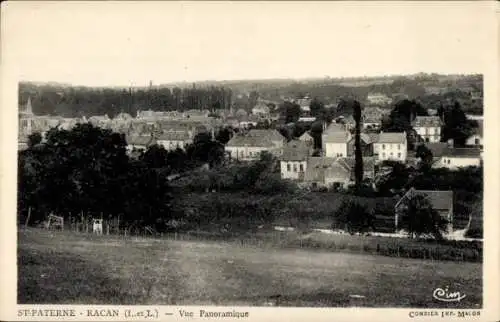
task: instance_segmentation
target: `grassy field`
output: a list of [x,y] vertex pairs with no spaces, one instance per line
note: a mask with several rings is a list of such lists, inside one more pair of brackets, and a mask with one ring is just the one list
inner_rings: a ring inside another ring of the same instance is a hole
[[[237,244],[214,241],[184,241],[108,236],[94,236],[32,229],[18,232],[18,302],[25,304],[57,303],[74,304],[143,304],[166,305],[237,305],[260,306],[269,304],[284,306],[324,306],[337,307],[354,306],[377,307],[426,307],[479,308],[482,304],[482,263],[460,263],[387,257],[367,254],[353,254],[315,250],[285,249],[270,247],[242,247]],[[433,300],[432,293],[435,288],[447,286],[453,291],[459,291],[467,296],[460,303],[449,303]]]

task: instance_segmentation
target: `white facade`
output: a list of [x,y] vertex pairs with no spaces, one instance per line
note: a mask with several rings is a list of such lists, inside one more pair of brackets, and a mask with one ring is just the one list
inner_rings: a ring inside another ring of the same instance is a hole
[[482,146],[483,144],[483,140],[482,136],[478,134],[475,134],[471,136],[466,140],[466,145],[471,146]]
[[380,162],[388,160],[393,161],[405,162],[407,157],[407,146],[406,142],[402,143],[389,143],[379,142],[374,144],[374,151],[378,156],[377,162]]
[[450,156],[444,156],[432,166],[435,168],[446,168],[450,169],[455,170],[461,167],[477,166],[477,167],[481,165],[481,160],[479,156],[476,157],[472,156],[465,157],[463,156],[458,157]]
[[284,179],[290,179],[295,180],[300,179],[301,176],[305,173],[307,165],[307,163],[304,159],[304,161],[281,161],[280,163],[281,173],[281,177]]
[[414,127],[414,128],[418,135],[422,137],[425,142],[429,143],[440,142],[441,136],[441,128],[440,126],[436,126],[434,127]]
[[391,98],[386,95],[379,93],[372,93],[367,96],[367,101],[371,104],[391,104],[392,102],[392,98]]
[[334,143],[326,142],[325,145],[325,156],[328,157],[335,157],[333,158],[340,157],[347,157],[348,150],[348,146],[347,142],[343,143]]
[[167,150],[176,150],[177,148],[184,149],[190,143],[185,141],[179,140],[162,140],[158,139],[157,142],[157,144],[162,146]]
[[260,158],[260,153],[265,151],[273,153],[275,149],[265,147],[261,147],[241,146],[238,147],[234,146],[226,146],[225,148],[226,152],[230,153],[232,159],[236,159],[244,161],[248,161],[257,160]]

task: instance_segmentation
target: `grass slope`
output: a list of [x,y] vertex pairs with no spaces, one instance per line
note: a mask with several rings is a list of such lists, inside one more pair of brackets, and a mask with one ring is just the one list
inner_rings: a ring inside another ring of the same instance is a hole
[[[456,263],[394,258],[380,256],[269,248],[243,247],[228,243],[218,242],[175,241],[156,239],[123,238],[106,236],[90,236],[58,232],[35,230],[19,231],[18,256],[18,302],[25,304],[45,303],[58,304],[142,304],[169,305],[238,305],[261,306],[272,300],[274,305],[289,306],[320,306],[341,307],[350,306],[381,307],[442,307],[479,308],[482,304],[482,265],[477,263]],[[431,297],[434,288],[446,286],[466,294],[466,298],[459,303],[438,302]],[[365,298],[354,298],[349,295],[361,295]]]

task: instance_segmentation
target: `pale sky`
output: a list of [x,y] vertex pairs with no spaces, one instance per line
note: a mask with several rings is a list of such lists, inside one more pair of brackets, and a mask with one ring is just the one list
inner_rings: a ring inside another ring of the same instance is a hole
[[452,73],[482,73],[487,66],[486,55],[496,35],[492,25],[495,21],[494,2],[420,2],[388,2],[384,3],[362,2],[298,2],[215,2],[211,3],[177,2],[53,2],[14,2],[2,3],[2,61],[11,67],[20,80],[65,82],[80,85],[100,86],[105,85],[147,85],[151,79],[155,84],[177,81],[272,78],[330,77],[400,74],[423,72]]

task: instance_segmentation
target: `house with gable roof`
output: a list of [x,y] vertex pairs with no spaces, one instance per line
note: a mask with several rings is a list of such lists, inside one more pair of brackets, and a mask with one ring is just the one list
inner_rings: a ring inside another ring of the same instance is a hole
[[408,201],[415,197],[417,195],[421,195],[428,199],[433,208],[438,212],[440,216],[448,221],[448,225],[447,229],[448,233],[452,232],[453,228],[453,191],[439,191],[421,190],[417,190],[411,187],[402,198],[396,203],[395,208],[395,232],[405,228],[401,223],[401,218],[405,210],[408,206]]
[[349,142],[353,136],[346,130],[340,131],[336,131],[332,130],[327,132],[323,137],[324,152],[324,156],[329,157],[348,157],[348,148]]
[[298,139],[303,142],[304,142],[310,146],[313,147],[314,145],[314,139],[309,132],[304,132]]
[[308,159],[312,154],[313,151],[311,146],[305,142],[298,140],[294,140],[289,142],[284,146],[282,154],[280,158],[280,162],[281,176],[283,179],[302,180],[304,179],[305,172],[307,168]]
[[406,132],[380,132],[376,143],[374,143],[374,153],[377,157],[377,161],[380,162],[388,160],[392,161],[405,162],[407,157],[407,139]]
[[277,150],[275,146],[271,140],[267,137],[261,138],[253,136],[243,135],[239,134],[232,137],[227,143],[225,147],[225,151],[229,154],[232,159],[243,161],[248,161],[259,160],[261,152],[268,152],[277,155]]
[[416,116],[412,123],[414,129],[423,142],[440,142],[441,138],[441,128],[443,124],[439,116]]

